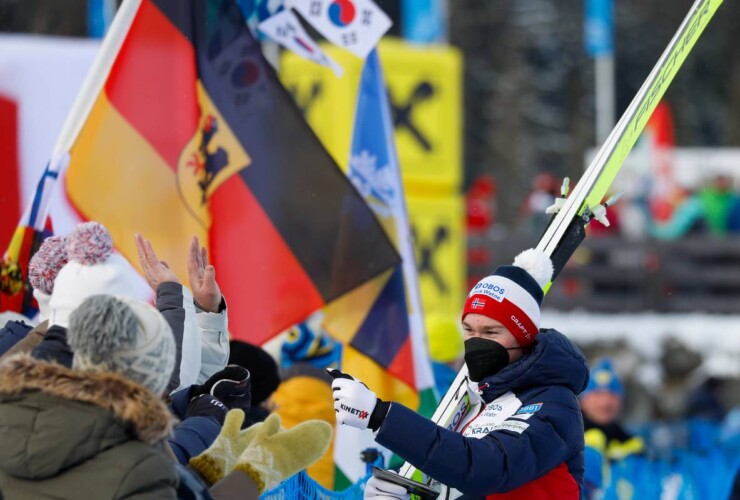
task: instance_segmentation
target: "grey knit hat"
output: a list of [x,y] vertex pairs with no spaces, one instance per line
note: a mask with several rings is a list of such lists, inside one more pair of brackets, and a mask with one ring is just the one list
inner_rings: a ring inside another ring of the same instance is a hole
[[153,307],[141,301],[125,297],[115,297],[108,295],[94,295],[84,300],[79,307],[72,312],[67,336],[69,344],[74,353],[73,368],[85,371],[106,371],[118,373],[148,388],[157,395],[163,395],[175,365],[175,342],[172,330],[162,315]]

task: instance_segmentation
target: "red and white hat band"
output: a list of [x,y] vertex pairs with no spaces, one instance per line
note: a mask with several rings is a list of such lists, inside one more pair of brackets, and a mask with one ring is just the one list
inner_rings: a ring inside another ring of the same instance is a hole
[[539,305],[533,296],[516,282],[503,276],[491,275],[480,281],[471,291],[465,304],[462,316],[463,320],[467,314],[474,313],[481,314],[501,322],[517,339],[520,345],[524,346],[532,344],[539,329],[540,315]]

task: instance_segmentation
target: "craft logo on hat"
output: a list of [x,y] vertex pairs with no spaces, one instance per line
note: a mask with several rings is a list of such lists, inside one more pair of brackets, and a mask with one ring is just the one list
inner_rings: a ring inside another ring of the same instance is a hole
[[515,315],[511,315],[511,319],[514,324],[525,334],[525,336],[528,340],[531,339],[531,335],[527,330],[525,326],[522,323]]

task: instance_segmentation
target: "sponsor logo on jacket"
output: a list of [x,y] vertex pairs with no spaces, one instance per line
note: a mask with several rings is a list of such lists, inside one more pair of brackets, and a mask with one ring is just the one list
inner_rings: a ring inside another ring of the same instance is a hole
[[531,414],[535,413],[541,409],[542,407],[542,403],[534,403],[536,404],[531,404],[524,406],[521,407],[516,413],[517,415],[526,414]]
[[536,403],[534,404],[526,405],[519,409],[512,417],[517,419],[526,421],[538,412],[542,408],[542,403]]
[[498,424],[487,426],[472,428],[470,434],[471,436],[486,435],[495,431],[506,430],[520,434],[526,430],[530,424],[522,422],[508,420]]

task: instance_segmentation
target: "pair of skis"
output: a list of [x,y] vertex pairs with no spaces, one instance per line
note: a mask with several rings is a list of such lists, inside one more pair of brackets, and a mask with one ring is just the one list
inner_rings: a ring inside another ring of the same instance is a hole
[[[723,0],[696,0],[692,7],[646,80],[571,193],[566,199],[546,229],[537,246],[552,259],[554,267],[553,281],[585,237],[585,226],[594,218],[601,218],[605,207],[609,202],[601,204],[604,197],[655,108],[676,74]],[[438,425],[454,430],[458,422],[466,416],[471,407],[467,389],[467,368],[463,366],[432,417]],[[412,465],[405,463],[399,472],[402,477],[421,479]],[[545,293],[549,290],[552,280],[545,289]]]

